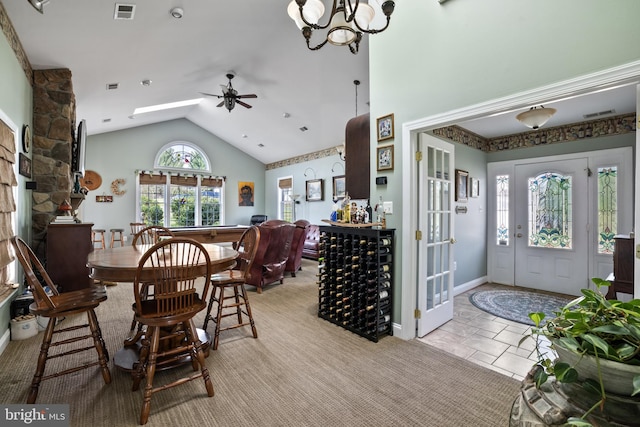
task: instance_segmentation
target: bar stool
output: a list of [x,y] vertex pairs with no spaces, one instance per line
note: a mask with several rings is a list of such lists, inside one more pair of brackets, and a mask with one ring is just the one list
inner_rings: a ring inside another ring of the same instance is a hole
[[[105,249],[106,247],[104,233],[105,235],[105,229],[92,229],[92,243],[94,247],[94,249]],[[99,246],[95,247],[97,243]]]
[[[124,246],[124,229],[118,228],[112,228],[111,230],[110,228],[111,237],[110,248],[114,248],[114,244],[117,240],[118,241],[120,242],[120,246]],[[116,234],[118,234],[119,238],[116,238]]]

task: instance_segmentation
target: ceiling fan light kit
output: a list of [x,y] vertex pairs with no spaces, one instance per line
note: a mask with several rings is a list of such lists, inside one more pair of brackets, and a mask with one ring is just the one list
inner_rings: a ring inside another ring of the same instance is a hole
[[[396,7],[393,0],[385,0],[381,6],[382,12],[386,17],[386,24],[381,29],[368,29],[375,16],[375,10],[367,2],[356,0],[333,0],[330,16],[327,23],[323,25],[318,23],[324,14],[326,8],[321,0],[292,0],[289,4],[287,10],[288,14],[302,32],[308,48],[312,50],[317,50],[323,47],[327,42],[337,46],[348,46],[353,55],[358,53],[359,44],[362,39],[363,34],[376,34],[386,30],[389,25],[391,15]],[[311,37],[314,30],[328,30],[324,40],[315,46],[311,46]]]
[[555,114],[557,110],[553,108],[546,108],[542,105],[539,107],[533,107],[529,110],[521,113],[516,116],[516,119],[523,123],[526,126],[533,129],[537,129],[542,126]]

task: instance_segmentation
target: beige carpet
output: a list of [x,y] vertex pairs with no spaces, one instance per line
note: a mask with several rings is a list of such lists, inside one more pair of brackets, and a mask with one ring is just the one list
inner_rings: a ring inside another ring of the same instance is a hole
[[[295,278],[286,277],[284,285],[268,286],[260,296],[250,287],[250,296],[260,338],[252,339],[249,327],[231,331],[222,336],[219,349],[210,353],[207,362],[215,388],[215,397],[207,398],[203,382],[196,381],[156,394],[153,398],[149,426],[449,426],[489,427],[507,426],[511,405],[520,387],[517,381],[416,341],[405,341],[387,335],[376,344],[317,317],[316,264],[305,259],[302,272]],[[112,367],[113,382],[105,386],[98,369],[89,369],[73,375],[49,380],[42,384],[37,403],[71,403],[71,426],[137,426],[142,397],[141,392],[130,392],[130,375]],[[12,342],[0,357],[0,403],[24,403],[33,371],[42,334],[30,339]],[[108,288],[110,298],[99,307],[98,314],[104,336],[113,357],[130,325],[132,292],[130,283]],[[172,370],[156,374],[156,385],[180,370]]]

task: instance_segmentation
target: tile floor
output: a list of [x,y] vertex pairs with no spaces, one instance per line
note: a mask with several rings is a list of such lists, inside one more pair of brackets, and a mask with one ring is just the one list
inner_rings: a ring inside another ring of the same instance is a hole
[[[533,340],[529,339],[518,346],[519,341],[529,330],[530,326],[497,317],[475,307],[469,300],[469,295],[480,290],[502,288],[512,289],[514,287],[489,284],[485,284],[454,297],[454,319],[422,338],[418,340],[446,351],[483,366],[519,380],[524,378],[533,365],[536,357]],[[541,348],[548,347],[543,344]]]

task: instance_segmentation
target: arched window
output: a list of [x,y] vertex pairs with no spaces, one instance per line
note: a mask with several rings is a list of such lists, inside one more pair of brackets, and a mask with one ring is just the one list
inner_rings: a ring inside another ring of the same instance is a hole
[[158,152],[154,163],[154,167],[159,169],[180,170],[188,169],[194,171],[210,172],[211,168],[209,160],[205,153],[193,144],[185,141],[175,141],[165,145]]
[[161,148],[156,155],[153,171],[138,171],[137,188],[137,219],[148,225],[161,225],[171,227],[219,225],[224,223],[224,188],[225,178],[212,175],[209,160],[204,152],[193,144],[182,141],[174,141]]

